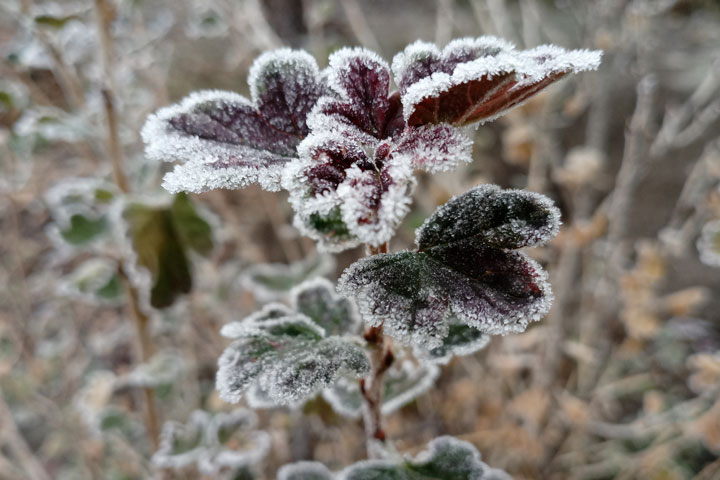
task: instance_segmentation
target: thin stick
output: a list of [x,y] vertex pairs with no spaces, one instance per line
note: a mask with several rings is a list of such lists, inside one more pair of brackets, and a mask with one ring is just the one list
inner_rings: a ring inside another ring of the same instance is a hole
[[[130,189],[128,180],[123,170],[124,160],[121,143],[119,139],[117,113],[115,107],[114,84],[112,72],[112,67],[114,59],[114,44],[110,28],[113,12],[111,7],[106,0],[95,0],[96,15],[101,47],[101,60],[104,76],[102,93],[106,115],[108,138],[108,151],[112,164],[115,182],[120,190],[124,193],[129,193]],[[129,304],[131,316],[135,325],[139,363],[147,363],[153,354],[153,346],[149,328],[149,319],[142,310],[140,306],[138,291],[131,283],[126,271],[120,265],[118,269]],[[143,388],[145,411],[145,423],[147,431],[155,448],[159,447],[159,426],[158,417],[155,405],[154,392],[152,388]]]
[[[393,363],[394,356],[383,332],[383,323],[379,325],[370,327],[364,332],[364,339],[372,347],[371,362],[371,373],[369,378],[360,380],[360,390],[364,400],[363,411],[364,424],[366,435],[366,445],[368,458],[377,458],[381,456],[380,447],[386,443],[386,433],[383,425],[382,408],[385,373]],[[369,247],[370,254],[387,253],[388,249],[387,242],[379,247]]]
[[[136,339],[138,355],[138,359],[140,363],[147,363],[152,356],[154,350],[154,346],[149,331],[150,320],[140,307],[139,295],[137,290],[131,283],[124,269],[120,266],[119,271],[127,298],[136,332]],[[144,398],[145,412],[145,425],[148,433],[155,448],[157,449],[159,445],[159,433],[160,433],[158,416],[155,404],[154,389],[145,387],[147,388],[142,388]]]

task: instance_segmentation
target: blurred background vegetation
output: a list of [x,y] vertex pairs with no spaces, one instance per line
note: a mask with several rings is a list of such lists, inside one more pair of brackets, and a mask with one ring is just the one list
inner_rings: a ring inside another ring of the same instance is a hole
[[[250,266],[269,262],[290,263],[314,257],[314,244],[295,232],[285,194],[272,194],[255,188],[194,196],[195,206],[215,212],[216,245],[207,259],[193,254],[193,290],[170,309],[154,309],[132,301],[119,285],[103,285],[113,301],[84,301],[77,271],[93,254],[60,248],[55,234],[56,212],[47,191],[65,178],[81,176],[112,182],[113,160],[121,159],[130,192],[152,195],[166,167],[144,160],[139,132],[148,113],[197,89],[228,89],[247,94],[246,71],[259,52],[282,46],[305,48],[325,67],[329,53],[344,45],[364,45],[387,59],[418,38],[443,44],[460,36],[498,35],[524,48],[546,43],[606,51],[600,70],[565,80],[499,120],[474,130],[474,162],[451,173],[420,177],[414,207],[390,248],[395,251],[412,246],[413,231],[440,203],[480,182],[527,189],[550,195],[562,209],[564,227],[552,244],[531,253],[549,270],[556,299],[550,315],[521,335],[494,339],[487,349],[444,366],[435,388],[388,418],[388,433],[402,452],[415,453],[434,436],[449,434],[477,445],[485,461],[521,479],[719,479],[720,471],[720,2],[709,0],[365,0],[167,0],[63,1],[0,0],[0,391],[0,479],[200,478],[193,466],[177,470],[153,467],[159,425],[171,419],[184,423],[195,408],[215,412],[231,410],[214,392],[215,363],[226,342],[218,334],[221,325],[254,312],[264,300],[243,282]],[[365,456],[362,424],[338,417],[321,398],[297,410],[259,410],[259,427],[269,433],[272,447],[257,472],[259,478],[273,478],[280,464],[314,458],[336,470]],[[342,253],[325,271],[331,280],[364,252],[360,249]],[[132,317],[146,322],[148,344],[138,346]]]

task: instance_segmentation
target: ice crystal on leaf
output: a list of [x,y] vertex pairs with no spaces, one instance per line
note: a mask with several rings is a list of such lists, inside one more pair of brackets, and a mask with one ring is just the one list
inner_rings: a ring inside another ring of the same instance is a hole
[[280,49],[263,54],[255,60],[248,77],[252,100],[231,92],[207,91],[193,93],[178,104],[163,108],[148,118],[142,132],[147,156],[155,159],[180,162],[164,179],[164,187],[172,192],[186,191],[197,192],[221,188],[238,188],[257,182],[267,190],[279,190],[281,171],[288,162],[296,157],[296,146],[308,134],[307,117],[316,102],[327,91],[315,61],[307,52],[285,49]]
[[196,462],[201,475],[214,475],[224,470],[232,471],[253,466],[267,454],[270,446],[270,436],[265,432],[256,430],[257,418],[253,412],[243,409],[238,409],[227,413],[222,412],[214,415],[202,410],[192,411],[187,424],[170,421],[164,425],[158,450],[152,457],[153,464],[160,468],[171,468],[180,469]]
[[461,356],[470,355],[486,347],[490,340],[490,336],[478,329],[463,323],[454,316],[450,316],[448,320],[448,334],[443,340],[441,345],[431,348],[424,348],[418,345],[414,350],[415,354],[420,358],[429,362],[440,364],[447,364],[453,356]]
[[118,193],[115,187],[102,180],[93,178],[67,178],[57,183],[45,193],[45,199],[54,222],[48,229],[48,235],[58,247],[83,248],[109,240],[112,229],[108,216],[112,204]]
[[237,402],[245,391],[252,389],[260,399],[269,399],[279,405],[292,405],[304,401],[334,381],[339,374],[344,373],[359,376],[369,371],[369,362],[363,350],[356,340],[342,335],[353,331],[358,323],[347,301],[334,295],[328,282],[315,280],[301,285],[294,291],[293,304],[297,311],[278,303],[266,305],[263,309],[241,321],[225,325],[221,331],[224,336],[236,339],[220,357],[217,384],[221,397],[230,402]]
[[378,479],[413,480],[510,480],[510,476],[503,471],[491,468],[481,460],[481,455],[472,444],[447,436],[434,438],[428,445],[427,449],[416,456],[383,460],[369,460],[356,463],[335,474],[318,462],[300,462],[283,466],[278,473],[278,480],[374,480]]
[[402,94],[403,116],[410,126],[444,123],[463,125],[488,121],[498,117],[511,108],[520,104],[546,87],[569,74],[595,69],[600,65],[601,51],[576,50],[568,51],[562,48],[550,45],[539,46],[530,50],[518,51],[510,44],[491,35],[477,38],[467,38],[454,40],[441,50],[433,44],[419,41],[410,45],[393,59],[393,74]]
[[548,240],[558,232],[559,212],[549,199],[535,193],[513,190],[502,190],[492,185],[482,185],[454,198],[435,212],[416,232],[417,251],[375,255],[356,262],[343,272],[338,288],[346,296],[356,296],[361,313],[367,322],[374,325],[384,321],[385,332],[408,343],[430,349],[441,347],[450,333],[449,315],[454,314],[457,320],[486,334],[504,334],[524,331],[530,321],[539,320],[549,309],[553,297],[545,273],[535,261],[514,249],[538,244]]
[[390,239],[399,223],[409,210],[410,196],[415,184],[413,169],[418,168],[433,171],[454,169],[460,161],[470,161],[470,141],[458,130],[448,125],[436,125],[419,128],[408,128],[402,119],[399,94],[390,94],[390,71],[388,65],[375,54],[363,49],[343,49],[330,56],[329,82],[336,95],[321,98],[308,118],[311,134],[297,147],[300,160],[288,166],[283,179],[283,186],[290,191],[290,199],[296,211],[295,225],[305,233],[318,241],[325,250],[337,251],[363,243],[379,245]]

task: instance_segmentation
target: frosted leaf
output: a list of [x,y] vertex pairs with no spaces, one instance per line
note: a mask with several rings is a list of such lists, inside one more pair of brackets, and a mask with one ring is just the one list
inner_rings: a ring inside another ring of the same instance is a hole
[[[440,373],[439,367],[432,364],[415,362],[409,359],[397,359],[386,373],[384,379],[383,403],[381,409],[382,415],[389,415],[422,395],[432,387]],[[358,380],[345,376],[339,378],[334,384],[323,391],[323,396],[336,412],[349,418],[360,418],[362,414],[363,402]]]
[[472,146],[472,141],[458,129],[447,125],[433,125],[407,129],[394,146],[391,154],[394,158],[405,157],[413,167],[433,173],[453,170],[463,162],[468,163],[472,162],[471,150]]
[[[530,245],[549,238],[557,229],[552,225],[539,235],[533,235],[540,230],[527,228],[526,213],[533,210],[525,208],[517,210],[505,208],[483,208],[483,202],[477,202],[479,192],[495,192],[494,198],[507,199],[506,194],[494,188],[478,187],[452,200],[438,210],[417,233],[418,251],[376,255],[359,260],[344,271],[337,289],[345,296],[355,296],[361,313],[368,324],[376,325],[383,321],[388,334],[410,344],[429,349],[441,347],[450,330],[448,319],[452,313],[460,321],[487,334],[519,333],[525,330],[530,321],[536,321],[546,314],[552,302],[552,295],[546,274],[537,263],[522,253],[505,250],[496,246]],[[488,233],[475,227],[475,222],[484,222],[474,209],[459,208],[475,204],[485,215],[496,211],[510,215],[519,215],[517,219],[507,218],[485,224],[491,229]],[[511,235],[512,231],[497,227],[509,221],[512,226],[514,221],[521,228],[517,237]],[[528,194],[534,205],[548,206],[550,200],[539,202],[539,196]],[[509,198],[517,198],[518,192],[508,191]],[[458,216],[445,215],[450,211],[456,212]],[[481,200],[489,197],[480,195]]]
[[278,480],[431,480],[511,480],[510,476],[501,470],[493,469],[483,462],[480,454],[472,444],[447,436],[434,438],[427,446],[427,449],[414,457],[407,456],[378,460],[367,460],[356,463],[333,475],[318,462],[302,462],[285,466],[279,471]]
[[241,285],[252,292],[259,301],[264,302],[283,299],[288,295],[291,289],[305,280],[326,275],[334,271],[335,263],[333,256],[321,254],[313,257],[309,257],[294,263],[288,264],[275,263],[271,264],[256,264],[251,266],[244,271],[240,278]]
[[314,59],[305,52],[286,49],[280,49],[260,55],[252,66],[248,78],[252,100],[231,92],[205,91],[193,93],[178,104],[163,108],[149,117],[142,131],[147,156],[154,159],[183,162],[165,177],[164,187],[172,192],[183,191],[199,192],[220,188],[240,188],[252,183],[258,183],[267,190],[279,190],[280,176],[283,167],[296,156],[296,147],[308,133],[306,117],[321,95],[327,92]]
[[320,104],[313,115],[329,117],[355,127],[362,132],[378,139],[383,139],[393,135],[395,129],[393,120],[399,111],[399,98],[389,99],[390,70],[386,62],[373,52],[362,48],[343,48],[329,56],[329,81],[331,88],[336,91],[340,98],[333,101]]
[[122,205],[120,216],[128,242],[132,249],[132,260],[128,263],[135,264],[151,276],[150,295],[150,305],[155,308],[164,308],[172,305],[179,296],[188,293],[192,287],[192,266],[190,260],[190,250],[207,257],[215,246],[210,223],[204,219],[185,193],[174,195],[171,202],[147,202],[142,199],[129,199]]
[[427,361],[439,364],[445,364],[449,362],[453,356],[464,356],[473,354],[487,346],[490,340],[490,336],[479,330],[463,323],[453,316],[448,319],[448,334],[443,340],[442,345],[429,349],[425,349],[421,347],[416,347],[414,351],[417,356]]
[[147,388],[154,388],[174,384],[180,377],[184,370],[184,363],[178,352],[167,350],[156,353],[148,362],[136,366],[130,373],[125,380],[125,384],[136,387]]
[[268,433],[256,430],[257,418],[253,412],[245,409],[237,409],[230,412],[222,412],[215,414],[206,429],[206,435],[207,453],[201,456],[198,465],[199,471],[206,475],[212,475],[224,470],[235,471],[242,468],[250,467],[260,462],[268,453],[271,445],[271,440]]
[[427,124],[448,123],[456,125],[464,125],[492,120],[505,113],[508,109],[520,104],[549,85],[569,74],[599,68],[601,51],[576,50],[568,51],[559,47],[547,45],[524,51],[518,51],[511,45],[495,37],[480,37],[476,39],[461,39],[451,42],[441,51],[433,45],[419,42],[410,45],[393,59],[393,73],[402,93],[403,115],[409,125],[416,126]]
[[117,384],[117,377],[112,371],[104,370],[98,370],[89,374],[82,387],[78,390],[73,399],[73,404],[74,408],[84,421],[91,432],[100,433],[101,419],[103,412],[109,404],[111,400]]
[[100,179],[92,178],[72,178],[62,179],[45,193],[45,200],[54,222],[48,227],[48,235],[56,245],[74,248],[82,248],[109,240],[112,229],[108,214],[118,193],[115,187]]
[[305,400],[329,384],[342,372],[347,372],[360,376],[369,370],[368,360],[362,348],[351,338],[325,335],[324,329],[313,323],[309,317],[292,312],[276,318],[267,318],[267,312],[280,312],[277,305],[263,310],[264,313],[224,327],[222,333],[237,338],[223,353],[218,362],[217,387],[223,400],[236,403],[245,391],[256,385],[279,405],[291,405]]
[[332,480],[336,478],[322,463],[311,461],[302,461],[282,466],[278,471],[277,476],[277,480]]
[[455,197],[439,208],[423,224],[416,232],[416,243],[421,251],[443,244],[474,238],[486,244],[501,248],[509,248],[514,249],[534,246],[546,242],[558,233],[560,222],[560,212],[550,199],[537,193],[519,190],[503,190],[495,185],[480,185],[461,195]]
[[299,147],[300,160],[290,165],[284,174],[283,185],[290,193],[290,201],[296,212],[294,223],[303,233],[320,242],[320,247],[325,250],[338,251],[353,247],[360,243],[379,245],[389,240],[400,222],[409,209],[410,195],[415,185],[411,164],[407,157],[393,158],[392,143],[373,140],[368,144],[361,143],[339,133],[310,135]]
[[224,470],[235,470],[252,466],[260,461],[268,452],[270,445],[270,436],[265,432],[256,430],[257,418],[253,412],[242,408],[226,413],[222,412],[213,415],[201,410],[192,411],[187,424],[171,421],[164,424],[160,440],[160,446],[152,458],[153,465],[159,468],[180,469],[195,463],[202,475],[214,475]]
[[118,266],[115,262],[102,258],[92,258],[81,263],[67,276],[58,281],[58,295],[79,299],[92,304],[118,305],[123,302],[124,290],[118,272]]
[[229,29],[229,26],[221,11],[212,4],[193,4],[187,18],[187,22],[185,28],[185,33],[188,37],[193,39],[222,37],[226,35]]
[[330,56],[329,82],[337,97],[326,96],[320,99],[307,119],[311,133],[298,147],[299,160],[290,163],[284,172],[282,184],[290,193],[290,201],[296,213],[293,224],[305,234],[318,241],[322,250],[340,251],[363,243],[377,247],[389,240],[408,211],[415,183],[413,168],[419,168],[434,172],[451,170],[461,162],[470,161],[471,142],[457,129],[448,125],[409,129],[403,119],[399,93],[389,94],[390,76],[387,64],[374,53],[358,48],[341,50]]
[[700,260],[705,264],[711,266],[720,267],[720,220],[715,220],[707,223],[703,226],[702,231],[697,243],[697,247],[700,254]]
[[348,299],[340,296],[335,293],[334,285],[326,279],[321,278],[306,281],[294,288],[291,293],[293,309],[305,315],[322,328],[327,335],[357,334],[360,324],[360,320],[354,304]]
[[159,468],[167,468],[180,469],[197,462],[205,452],[205,431],[210,421],[210,414],[201,410],[195,410],[191,414],[186,424],[174,421],[169,421],[164,424],[160,438],[159,447],[152,457],[152,464]]

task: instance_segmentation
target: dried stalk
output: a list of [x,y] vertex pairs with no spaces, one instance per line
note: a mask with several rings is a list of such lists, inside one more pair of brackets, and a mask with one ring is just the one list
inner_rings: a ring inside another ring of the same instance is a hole
[[[124,171],[124,161],[121,143],[119,138],[117,114],[115,107],[114,84],[112,72],[112,66],[114,58],[114,44],[110,28],[113,12],[111,5],[105,0],[95,0],[97,24],[100,38],[101,54],[104,76],[104,85],[102,91],[106,115],[108,151],[112,164],[115,182],[120,190],[124,193],[129,193],[130,189],[129,183]],[[142,310],[140,306],[138,291],[131,283],[127,272],[120,266],[119,271],[128,301],[137,336],[138,359],[140,363],[147,363],[152,356],[153,348],[152,341],[149,330],[149,319]],[[153,388],[143,388],[145,411],[145,426],[153,444],[157,448],[159,444],[159,423],[156,409]]]
[[[364,401],[363,410],[363,415],[366,438],[366,445],[368,458],[377,458],[382,456],[381,449],[386,440],[386,433],[383,425],[382,410],[384,379],[385,374],[394,361],[394,357],[388,341],[383,332],[383,324],[377,326],[369,327],[364,334],[364,340],[372,347],[371,360],[371,373],[369,378],[360,380],[360,390]],[[370,247],[370,254],[387,253],[388,249],[387,242],[378,248]]]

